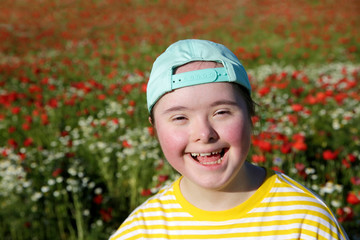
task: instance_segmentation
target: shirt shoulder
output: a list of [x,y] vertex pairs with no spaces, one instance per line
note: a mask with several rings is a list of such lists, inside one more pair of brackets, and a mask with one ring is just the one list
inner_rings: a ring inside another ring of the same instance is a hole
[[174,185],[178,183],[179,179],[174,182],[162,188],[159,192],[135,209],[121,225],[117,231],[110,237],[110,240],[130,239],[136,236],[141,236],[148,232],[148,231],[151,226],[155,226],[163,224],[164,221],[173,221],[191,217],[190,214],[183,211],[181,205],[177,202],[176,197],[174,191]]
[[[294,218],[302,218],[307,223],[303,226],[309,225],[307,226],[317,229],[330,239],[348,239],[344,231],[331,210],[323,200],[315,193],[303,185],[283,173],[277,172],[272,172],[272,178],[276,178],[272,187],[262,202],[263,210],[270,212],[277,211],[281,218],[286,217],[289,213]],[[340,238],[335,238],[336,235]]]

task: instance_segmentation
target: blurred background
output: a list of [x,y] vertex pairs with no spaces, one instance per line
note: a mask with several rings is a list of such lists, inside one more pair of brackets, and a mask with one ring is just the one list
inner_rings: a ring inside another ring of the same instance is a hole
[[319,194],[331,208],[352,239],[360,239],[360,137],[358,126],[360,119],[360,53],[360,3],[356,0],[315,0],[282,1],[268,0],[212,0],[156,1],[136,0],[132,1],[98,0],[2,0],[0,11],[0,236],[5,239],[107,239],[135,207],[178,176],[166,163],[147,118],[145,92],[150,69],[155,58],[173,42],[187,38],[207,39],[224,44],[235,53],[248,71],[255,101],[259,103],[254,123],[253,145],[248,160],[260,165],[284,172]]

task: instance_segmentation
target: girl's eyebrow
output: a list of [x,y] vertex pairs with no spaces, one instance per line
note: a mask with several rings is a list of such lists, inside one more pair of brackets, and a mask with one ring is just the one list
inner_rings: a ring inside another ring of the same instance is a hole
[[175,107],[171,107],[163,111],[163,114],[166,114],[177,111],[182,111],[188,109],[187,107],[181,106],[173,106]]
[[218,101],[217,101],[211,104],[210,106],[213,107],[221,105],[227,105],[236,106],[240,105],[235,101],[227,100],[220,100]]
[[[213,107],[221,105],[225,105],[238,106],[238,103],[234,101],[228,100],[221,100],[213,102],[210,106]],[[189,110],[189,108],[184,106],[173,106],[175,107],[171,107],[163,111],[163,114],[167,114],[171,112],[180,111]]]

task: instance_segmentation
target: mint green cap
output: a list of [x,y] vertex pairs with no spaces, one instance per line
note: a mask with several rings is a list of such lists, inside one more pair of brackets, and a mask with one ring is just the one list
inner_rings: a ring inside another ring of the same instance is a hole
[[[147,103],[148,111],[150,112],[155,103],[165,94],[179,88],[201,84],[216,82],[233,82],[244,86],[251,94],[251,88],[246,71],[236,56],[227,48],[223,45],[206,40],[192,39],[185,40],[181,40],[170,45],[155,61],[153,65],[147,87]],[[181,73],[173,75],[176,68],[193,61],[212,61],[222,63],[224,67],[204,69]]]

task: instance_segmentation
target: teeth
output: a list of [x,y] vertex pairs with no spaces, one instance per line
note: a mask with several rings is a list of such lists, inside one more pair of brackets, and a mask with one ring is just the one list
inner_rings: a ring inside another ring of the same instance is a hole
[[209,156],[213,153],[200,153],[200,156]]
[[200,164],[206,165],[219,164],[222,162],[222,158],[219,159],[219,160],[212,162],[204,162]]
[[207,153],[191,153],[191,156],[195,157],[202,156],[209,156],[219,154],[222,152],[220,151],[213,151],[215,152]]

